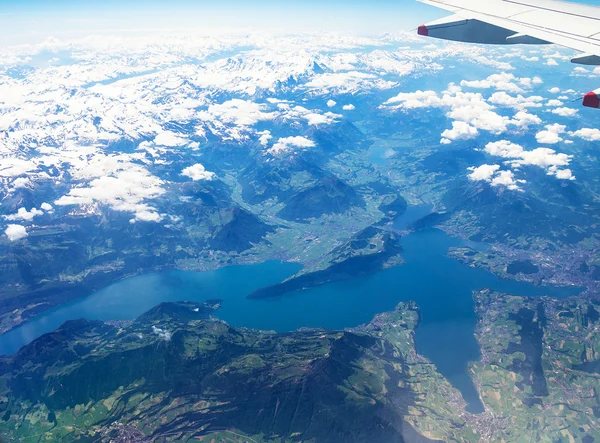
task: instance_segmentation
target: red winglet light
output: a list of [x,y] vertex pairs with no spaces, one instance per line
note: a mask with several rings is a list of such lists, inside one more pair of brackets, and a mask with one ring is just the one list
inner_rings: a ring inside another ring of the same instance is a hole
[[422,25],[418,27],[418,35],[424,36],[428,36],[429,31],[425,25]]
[[598,108],[600,108],[600,99],[596,93],[594,92],[590,92],[586,94],[585,94],[583,98],[583,105],[587,107]]

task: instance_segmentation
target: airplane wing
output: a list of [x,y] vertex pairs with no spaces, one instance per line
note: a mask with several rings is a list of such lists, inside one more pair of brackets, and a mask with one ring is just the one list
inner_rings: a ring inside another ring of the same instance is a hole
[[[600,7],[553,0],[418,0],[424,3],[450,11],[453,15],[418,27],[418,34],[432,37],[457,41],[488,44],[544,44],[553,43],[582,52],[570,61],[587,65],[600,65]],[[600,107],[600,89],[584,96],[584,106]]]

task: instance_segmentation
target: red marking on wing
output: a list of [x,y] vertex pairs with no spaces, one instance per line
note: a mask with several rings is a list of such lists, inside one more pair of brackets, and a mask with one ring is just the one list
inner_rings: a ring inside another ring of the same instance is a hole
[[600,99],[596,93],[594,92],[588,92],[583,98],[583,105],[587,107],[598,108],[600,108]]

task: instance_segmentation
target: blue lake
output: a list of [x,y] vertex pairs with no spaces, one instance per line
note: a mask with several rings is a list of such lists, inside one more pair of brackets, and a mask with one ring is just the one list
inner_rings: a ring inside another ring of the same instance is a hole
[[393,228],[399,230],[404,230],[410,227],[410,225],[414,223],[420,219],[430,214],[434,206],[430,204],[425,204],[423,205],[414,205],[408,206],[405,212],[394,220]]
[[462,393],[472,412],[481,412],[482,406],[467,371],[468,362],[479,358],[479,347],[473,335],[476,319],[473,309],[472,290],[491,288],[516,295],[565,297],[579,293],[577,288],[538,287],[525,283],[500,279],[486,271],[469,267],[446,256],[448,248],[466,244],[438,230],[430,229],[408,234],[403,240],[405,265],[348,281],[329,284],[277,298],[262,300],[249,300],[245,296],[256,289],[282,281],[300,269],[300,264],[272,262],[246,266],[232,266],[209,272],[172,271],[138,276],[115,283],[97,292],[39,315],[20,327],[0,337],[0,354],[11,354],[40,335],[52,331],[67,320],[81,318],[106,320],[117,319],[132,319],[161,302],[185,300],[201,301],[213,298],[223,298],[224,302],[216,315],[232,325],[281,331],[293,330],[303,326],[336,329],[351,327],[370,321],[374,314],[393,309],[400,301],[415,300],[422,310],[422,322],[416,333],[418,352],[433,361],[437,367]]

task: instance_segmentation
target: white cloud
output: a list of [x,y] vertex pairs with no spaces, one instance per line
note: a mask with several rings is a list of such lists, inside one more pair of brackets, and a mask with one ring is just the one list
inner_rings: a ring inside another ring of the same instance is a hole
[[562,169],[564,170],[559,170],[554,173],[554,174],[558,179],[567,180],[574,180],[575,178],[572,173],[573,172],[569,169]]
[[492,88],[500,91],[504,91],[516,93],[520,93],[524,92],[524,88],[530,88],[534,85],[541,84],[542,80],[538,77],[530,78],[518,78],[509,73],[492,74],[484,80],[468,81],[464,80],[459,84],[463,87],[482,89],[488,89]]
[[541,102],[545,99],[540,96],[523,97],[521,94],[515,97],[510,95],[503,91],[495,92],[488,100],[490,103],[505,107],[511,107],[516,109],[520,109],[532,107],[540,107],[542,106]]
[[558,51],[554,51],[553,53],[546,53],[543,57],[547,59],[556,59],[565,61],[569,61],[571,57],[564,54]]
[[452,124],[452,129],[447,129],[441,134],[442,138],[441,144],[446,144],[451,141],[462,139],[470,139],[474,138],[479,134],[478,130],[474,127],[465,122],[461,121],[454,121]]
[[47,212],[51,212],[54,210],[53,206],[46,202],[45,202],[41,204],[40,208],[45,211]]
[[531,114],[525,111],[518,111],[514,116],[511,123],[518,127],[522,129],[526,129],[531,125],[538,125],[542,123],[542,120],[536,115]]
[[552,167],[565,166],[570,163],[572,156],[562,153],[557,153],[553,149],[547,148],[537,148],[531,151],[525,151],[521,154],[521,159],[513,161],[513,165],[533,165],[541,167]]
[[184,145],[188,143],[188,139],[170,131],[165,131],[156,135],[153,142],[157,145],[171,147],[180,146]]
[[462,92],[462,90],[461,86],[456,85],[454,82],[450,82],[452,83],[449,83],[444,93],[451,94],[457,94],[458,92]]
[[491,181],[490,184],[493,186],[502,186],[508,189],[513,190],[520,190],[518,183],[524,183],[524,180],[516,180],[513,172],[509,170],[500,171]]
[[310,112],[303,115],[302,117],[307,120],[308,124],[316,126],[317,125],[327,124],[331,124],[338,116],[337,114],[329,113],[321,114]]
[[5,216],[3,217],[7,220],[14,221],[18,220],[31,221],[36,216],[43,215],[44,212],[33,207],[29,212],[26,208],[22,207],[18,209],[16,214]]
[[[433,107],[447,109],[446,116],[454,121],[453,128],[445,131],[442,135],[442,143],[446,144],[453,139],[468,138],[476,137],[476,131],[487,131],[497,135],[506,132],[511,124],[520,128],[525,128],[532,124],[538,124],[542,122],[538,117],[520,110],[512,119],[506,116],[500,115],[494,111],[494,107],[485,100],[482,94],[469,92],[466,93],[454,85],[450,85],[440,98],[434,91],[418,91],[410,93],[401,93],[387,100],[382,106],[408,111],[414,109]],[[493,94],[493,101],[520,108],[530,106],[537,106],[537,103],[543,101],[543,97],[512,97],[504,92]],[[463,122],[459,125],[454,124],[458,122]]]
[[556,60],[552,59],[548,59],[548,60],[545,64],[549,66],[558,66],[558,62],[557,64]]
[[564,117],[570,117],[574,116],[578,113],[577,109],[562,107],[554,109],[551,112],[554,114]]
[[502,116],[494,112],[491,107],[482,101],[472,101],[465,105],[459,104],[454,107],[451,111],[446,114],[449,118],[466,123],[477,129],[485,130],[495,134],[499,134],[505,132],[510,121],[508,117]]
[[206,171],[205,167],[201,164],[194,164],[194,165],[187,167],[182,171],[181,175],[186,176],[190,178],[195,181],[204,180],[212,180],[216,175],[212,172]]
[[566,125],[559,124],[557,123],[553,123],[555,124],[546,125],[547,130],[548,130],[555,133],[560,134],[564,133],[566,130]]
[[484,151],[491,155],[506,158],[517,158],[521,156],[523,149],[520,145],[505,140],[500,141],[488,143],[485,148]]
[[27,177],[19,177],[15,179],[14,179],[11,184],[13,188],[14,189],[27,188],[31,188],[32,186],[32,181]]
[[335,107],[337,104],[337,102],[333,100],[329,99],[331,100],[328,100],[327,105],[329,108]]
[[531,151],[527,151],[520,145],[505,140],[501,140],[496,142],[491,142],[486,145],[484,151],[491,155],[508,159],[513,168],[519,168],[520,166],[529,165],[536,166],[545,169],[549,175],[554,175],[558,178],[562,178],[568,175],[568,179],[573,180],[576,178],[564,172],[560,173],[560,167],[568,166],[573,156],[562,153],[558,153],[550,148],[538,148]]
[[157,198],[165,193],[162,187],[163,181],[149,173],[144,167],[130,161],[128,156],[122,154],[114,156],[97,155],[90,160],[82,163],[72,170],[74,181],[84,181],[84,183],[73,186],[69,192],[53,203],[59,206],[67,206],[71,205],[86,206],[97,204],[105,205],[116,211],[134,212],[133,213],[153,210],[145,201]]
[[442,102],[444,106],[449,106],[450,109],[446,116],[451,119],[467,123],[475,128],[479,130],[485,130],[496,134],[505,132],[510,121],[508,117],[501,116],[493,111],[493,107],[484,101],[482,94],[457,92],[454,96],[446,94],[442,97]]
[[355,106],[352,104],[347,104],[343,106],[343,110],[347,111],[351,111],[355,109]]
[[518,183],[525,183],[525,180],[516,180],[513,172],[509,170],[504,170],[500,171],[500,165],[491,165],[485,164],[478,167],[470,167],[469,170],[472,171],[468,176],[469,179],[473,181],[485,181],[494,187],[504,187],[511,190],[520,190]]
[[309,125],[321,125],[330,124],[343,116],[339,114],[328,112],[322,114],[317,111],[308,109],[302,106],[297,106],[291,107],[285,104],[283,116],[286,119],[297,120],[299,119],[306,120]]
[[160,222],[162,218],[162,216],[156,212],[155,211],[151,211],[141,210],[143,211],[136,212],[135,217],[134,219],[130,220],[131,223],[139,221],[144,222]]
[[153,324],[152,329],[154,334],[158,335],[161,339],[166,341],[170,341],[172,337],[172,335],[170,332],[163,329],[159,328],[154,325]]
[[9,224],[4,233],[8,238],[11,242],[19,240],[27,237],[28,235],[26,228],[24,226],[13,224]]
[[561,101],[556,99],[550,99],[546,104],[546,106],[551,107],[559,107],[564,105],[565,104]]
[[254,125],[260,121],[272,120],[276,117],[276,113],[272,113],[266,112],[266,105],[252,102],[248,100],[234,99],[222,103],[210,105],[207,111],[199,114],[200,119],[211,121],[217,120],[225,123],[229,123],[244,127]]
[[588,141],[596,141],[600,140],[600,130],[596,128],[582,128],[582,129],[572,132],[568,133],[572,136],[578,137]]
[[600,70],[595,70],[597,69],[590,70],[581,66],[578,66],[573,69],[570,75],[572,77],[576,77],[593,78],[597,77],[597,76],[600,71]]
[[398,104],[403,109],[411,109],[433,107],[437,107],[441,106],[442,102],[435,91],[429,90],[425,91],[417,90],[419,91],[408,93],[401,93],[387,100],[384,105]]
[[561,89],[557,87],[554,87],[550,89],[549,90],[550,93],[557,94],[561,92]]
[[292,150],[294,148],[299,148],[304,149],[316,146],[313,141],[302,136],[293,136],[291,137],[280,138],[267,152],[275,155]]
[[482,80],[468,81],[464,80],[460,82],[461,87],[467,87],[483,89],[488,89],[493,88],[499,90],[515,92],[523,92],[521,88],[512,82],[520,80],[512,74],[508,73],[501,73],[499,74],[493,74]]
[[15,177],[37,170],[38,166],[34,160],[25,160],[17,158],[7,157],[5,158],[0,158],[0,177]]
[[264,146],[266,146],[267,145],[269,140],[272,139],[272,136],[270,131],[269,130],[265,130],[261,132],[256,133],[261,136],[259,138],[259,143]]
[[473,58],[471,54],[471,56],[467,56],[471,61],[475,62],[480,65],[490,66],[503,71],[516,69],[509,63],[500,61],[495,58],[490,58],[483,56],[477,56]]
[[519,80],[519,84],[528,88],[532,88],[534,84],[535,85],[539,85],[543,84],[543,80],[538,76],[534,76],[533,78],[521,78],[517,80]]
[[563,140],[558,134],[553,132],[547,131],[541,131],[536,134],[536,139],[538,143],[545,144],[554,144],[558,143]]
[[472,180],[477,181],[489,181],[500,168],[500,165],[491,165],[485,164],[478,167],[472,167],[469,169],[473,172],[467,176]]
[[545,144],[555,144],[564,140],[558,135],[564,133],[566,129],[566,125],[555,124],[551,125],[547,125],[546,130],[538,132],[536,135],[536,139],[538,143]]

